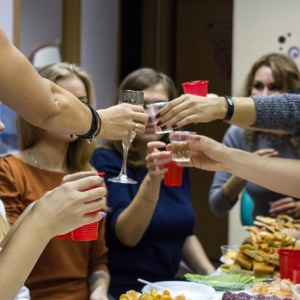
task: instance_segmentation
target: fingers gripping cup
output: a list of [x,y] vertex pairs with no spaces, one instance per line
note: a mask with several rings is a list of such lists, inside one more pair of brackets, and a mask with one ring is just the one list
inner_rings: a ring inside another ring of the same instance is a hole
[[155,131],[155,133],[159,134],[168,133],[166,132],[171,132],[174,130],[171,128],[167,128],[163,130],[161,127],[157,125],[158,119],[156,119],[156,116],[159,110],[163,108],[168,102],[157,102],[159,103],[155,103],[146,105],[148,115],[151,117],[152,121]]
[[[98,236],[98,222],[94,222],[80,227],[76,229],[71,232],[72,236],[72,239],[75,241],[88,241],[97,240]],[[98,188],[100,186],[96,186],[83,190],[83,192],[94,188]],[[102,177],[104,176],[104,172],[98,172],[98,176]],[[90,214],[95,214],[99,212],[100,211],[95,211],[93,212],[87,213],[87,215]],[[95,201],[98,199],[94,200]]]
[[165,186],[181,186],[182,183],[183,167],[177,165],[175,161],[171,161],[171,162],[163,166],[168,169],[168,172],[164,174],[164,182]]
[[208,85],[208,81],[206,80],[198,80],[194,81],[182,83],[182,86],[185,94],[192,94],[200,96],[205,96],[207,95]]
[[187,144],[187,141],[193,138],[196,134],[196,132],[184,131],[176,131],[172,133],[171,133],[169,138],[170,138],[171,143],[172,155],[172,159],[173,161],[182,162],[186,162],[190,161],[191,154],[191,150],[189,148]]

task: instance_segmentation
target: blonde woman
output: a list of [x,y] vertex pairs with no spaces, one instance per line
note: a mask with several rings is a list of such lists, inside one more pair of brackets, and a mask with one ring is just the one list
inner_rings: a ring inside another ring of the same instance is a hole
[[[5,205],[9,222],[14,223],[26,208],[47,191],[59,186],[63,180],[77,172],[87,172],[94,175],[94,170],[89,163],[90,156],[94,149],[94,143],[90,144],[74,135],[56,133],[39,128],[25,121],[22,117],[17,116],[17,129],[19,134],[21,153],[3,158],[0,164],[0,179],[3,184],[0,189],[0,197]],[[104,300],[108,299],[107,293],[109,282],[109,275],[107,267],[107,249],[105,244],[104,235],[105,224],[104,219],[99,222],[99,237],[97,241],[81,242],[76,242],[69,239],[63,240],[53,238],[48,244],[38,260],[27,280],[26,285],[31,290],[31,299],[68,299],[72,300],[79,299],[99,299]],[[94,97],[92,81],[89,75],[80,67],[65,63],[60,63],[44,67],[39,72],[42,76],[54,82],[74,95],[82,102],[93,105]]]

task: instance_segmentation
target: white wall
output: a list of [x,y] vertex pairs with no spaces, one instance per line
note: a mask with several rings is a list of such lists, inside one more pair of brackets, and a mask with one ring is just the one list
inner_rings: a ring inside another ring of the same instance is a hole
[[[279,52],[293,57],[297,64],[300,65],[300,0],[234,0],[233,25],[233,50],[232,81],[232,95],[238,95],[244,80],[253,63],[261,56],[270,52]],[[248,233],[244,231],[241,226],[239,212],[239,204],[229,213],[229,242],[235,244],[241,242]],[[279,42],[279,38],[283,38],[283,43]]]
[[[233,56],[232,85],[232,94],[237,95],[244,79],[247,73],[250,69],[253,63],[261,56],[270,52],[277,52],[288,55],[294,58],[297,64],[300,65],[300,1],[298,0],[241,0],[234,0],[233,25]],[[285,41],[282,43],[278,42],[281,37]]]
[[23,54],[28,57],[34,49],[42,44],[52,42],[57,42],[61,41],[61,36],[62,4],[61,0],[27,0],[21,1],[20,18],[20,49]]
[[6,1],[2,0],[1,2],[0,0],[0,26],[5,32],[11,40],[12,42],[13,34],[13,1]]
[[82,1],[82,17],[81,40],[81,65],[91,74],[94,81],[97,104],[97,108],[104,108],[113,105],[115,97],[117,86],[116,80],[117,76],[117,49],[118,27],[118,0],[112,0],[108,1],[104,0],[98,0],[96,1]]

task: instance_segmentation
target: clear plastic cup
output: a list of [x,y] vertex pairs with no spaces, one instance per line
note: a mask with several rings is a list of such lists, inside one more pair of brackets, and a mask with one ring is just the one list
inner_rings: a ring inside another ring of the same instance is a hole
[[155,132],[155,133],[160,134],[168,133],[173,131],[173,128],[168,128],[164,129],[160,128],[162,127],[157,125],[158,119],[156,119],[156,116],[159,110],[163,108],[169,102],[157,102],[159,103],[154,103],[146,105],[148,115],[151,117]]
[[188,148],[187,143],[188,140],[193,139],[193,136],[196,135],[196,132],[184,131],[173,131],[175,132],[171,133],[169,137],[171,142],[172,158],[173,161],[182,162],[186,162],[190,161],[191,154],[191,150]]

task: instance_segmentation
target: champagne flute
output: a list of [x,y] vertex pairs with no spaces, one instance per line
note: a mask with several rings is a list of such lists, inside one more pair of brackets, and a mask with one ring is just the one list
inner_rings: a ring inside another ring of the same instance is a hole
[[[138,183],[134,180],[133,180],[127,176],[127,172],[126,168],[127,164],[127,158],[129,147],[127,146],[122,142],[123,150],[123,158],[121,170],[118,176],[117,177],[109,178],[108,181],[120,183],[134,184]],[[143,92],[130,90],[121,90],[119,95],[119,99],[118,103],[126,103],[143,106]],[[130,140],[130,144],[133,141],[136,135],[136,131],[135,130],[127,132]],[[139,123],[136,123],[136,128],[134,129],[137,129]]]

